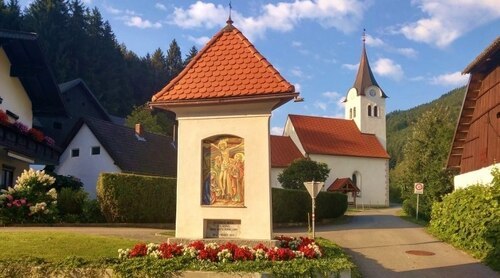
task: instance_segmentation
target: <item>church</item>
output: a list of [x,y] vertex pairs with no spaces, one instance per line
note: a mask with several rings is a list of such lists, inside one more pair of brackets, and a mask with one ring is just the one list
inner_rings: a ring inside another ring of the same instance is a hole
[[273,187],[281,187],[277,177],[288,165],[296,159],[305,157],[318,162],[326,163],[331,171],[322,190],[347,193],[349,202],[359,206],[372,207],[389,207],[389,156],[386,150],[386,109],[385,104],[387,96],[375,79],[366,54],[365,40],[363,37],[363,45],[360,63],[353,87],[348,90],[345,100],[345,119],[298,115],[289,115],[285,124],[283,136],[271,136],[271,182]]

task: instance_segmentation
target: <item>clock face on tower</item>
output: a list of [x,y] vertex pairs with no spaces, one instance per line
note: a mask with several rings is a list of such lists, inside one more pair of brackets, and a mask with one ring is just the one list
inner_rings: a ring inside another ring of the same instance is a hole
[[373,88],[369,90],[369,95],[373,97],[377,94],[376,93],[375,88],[374,90]]

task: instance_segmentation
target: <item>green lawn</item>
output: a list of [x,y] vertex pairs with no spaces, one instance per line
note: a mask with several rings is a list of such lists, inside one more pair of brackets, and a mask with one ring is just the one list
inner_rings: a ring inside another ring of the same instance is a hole
[[117,250],[120,248],[129,248],[135,244],[138,240],[131,240],[114,237],[108,237],[93,235],[87,235],[75,233],[53,232],[41,232],[0,232],[0,242],[2,242],[2,252],[0,252],[0,260],[11,259],[19,259],[25,257],[38,257],[52,262],[61,260],[69,256],[77,256],[91,261],[106,257],[110,257],[114,258],[118,256]]

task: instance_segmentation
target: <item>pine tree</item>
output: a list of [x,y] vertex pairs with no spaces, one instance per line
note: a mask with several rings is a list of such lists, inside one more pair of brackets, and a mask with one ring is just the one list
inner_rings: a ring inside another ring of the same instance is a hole
[[183,65],[184,63],[184,67],[188,65],[191,60],[197,55],[198,51],[199,50],[195,47],[197,46],[192,46],[189,52],[186,56],[186,60],[185,58]]
[[68,44],[71,34],[68,33],[68,26],[69,16],[67,2],[64,0],[35,0],[30,4],[25,13],[23,23],[23,30],[35,32],[39,35],[39,39],[43,52],[56,76],[56,80],[67,80],[71,69],[68,60]]
[[175,78],[180,72],[183,68],[183,64],[181,52],[179,47],[175,39],[173,39],[169,46],[169,48],[167,52],[167,58],[166,56],[169,79]]
[[162,50],[159,48],[155,50],[155,51],[151,57],[150,62],[150,66],[153,76],[153,92],[157,92],[167,84],[169,80],[168,67],[166,58]]
[[6,5],[4,0],[0,0],[0,28],[14,30],[19,30],[21,26],[22,17],[21,16],[20,6],[18,0],[10,0]]

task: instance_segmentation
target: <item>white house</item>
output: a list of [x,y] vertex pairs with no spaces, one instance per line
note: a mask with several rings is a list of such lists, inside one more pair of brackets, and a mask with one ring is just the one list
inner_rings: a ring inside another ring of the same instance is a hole
[[0,163],[1,171],[0,188],[12,186],[18,176],[32,164],[44,164],[53,165],[57,163],[60,152],[52,140],[44,136],[33,117],[40,115],[65,116],[65,112],[59,94],[59,89],[43,56],[36,34],[16,31],[0,30]]
[[[96,198],[96,184],[99,174],[103,172],[124,173],[176,177],[176,171],[177,157],[175,145],[171,137],[155,134],[143,131],[141,126],[137,125],[135,130],[131,128],[105,121],[91,118],[82,118],[70,134],[60,159],[60,163],[55,171],[59,174],[73,176],[81,180],[84,184],[84,188],[92,198]],[[160,148],[164,155],[158,156],[157,152]]]
[[[289,137],[303,156],[315,161],[326,163],[331,170],[329,177],[326,181],[323,190],[331,189],[334,182],[338,179],[350,178],[356,189],[359,189],[356,203],[368,206],[376,206],[383,207],[389,205],[389,156],[385,148],[386,142],[385,100],[387,96],[378,85],[370,68],[364,43],[359,68],[353,87],[348,91],[345,103],[345,119],[341,119],[298,115],[289,115],[284,128],[283,137]],[[279,183],[276,178],[284,167],[276,165],[272,167],[273,186],[280,187]],[[282,150],[272,147],[271,152],[273,158],[279,155]],[[349,200],[354,201],[350,195]],[[291,147],[290,152],[294,152]]]

